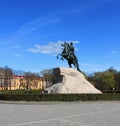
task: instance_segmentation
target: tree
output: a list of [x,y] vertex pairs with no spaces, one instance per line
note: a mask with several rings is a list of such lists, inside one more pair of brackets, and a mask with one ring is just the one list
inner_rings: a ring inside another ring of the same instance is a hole
[[39,77],[40,76],[36,73],[29,72],[25,72],[26,86],[26,90],[28,90],[35,86],[36,82],[35,83],[35,79],[38,79]]
[[117,72],[115,75],[115,91],[120,92],[120,72]]
[[109,91],[114,89],[115,81],[114,74],[112,72],[106,71],[104,72],[98,72],[94,74],[94,81],[93,79],[96,88],[97,88],[103,91]]
[[117,70],[112,67],[111,67],[107,70],[106,71],[113,73],[115,75],[117,72]]
[[50,75],[48,76],[52,75],[53,72],[52,69],[44,69],[46,70],[42,70],[41,73],[40,71],[41,75],[45,76],[46,75]]
[[4,89],[4,68],[0,67],[0,85],[1,89]]
[[11,82],[13,78],[14,74],[12,69],[8,67],[6,67],[5,66],[4,71],[5,78],[4,83],[5,81],[4,85],[7,91],[9,88],[8,88],[9,86],[11,91]]
[[24,76],[25,72],[21,70],[14,70],[14,75],[15,77],[19,77],[19,83],[20,81],[19,89],[25,89],[25,81]]

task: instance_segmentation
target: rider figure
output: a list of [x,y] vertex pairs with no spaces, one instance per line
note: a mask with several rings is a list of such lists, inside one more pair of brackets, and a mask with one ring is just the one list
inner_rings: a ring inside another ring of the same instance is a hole
[[74,47],[72,42],[71,42],[69,47],[71,55],[72,54],[74,54]]
[[[74,49],[73,42],[70,43],[70,44],[66,42],[65,42],[61,45],[63,48],[63,54],[61,55],[64,55],[68,57],[68,59],[71,58],[75,58]],[[64,59],[62,58],[61,58],[62,60]]]
[[69,46],[69,59],[71,56],[75,56],[74,52],[74,48],[73,43],[72,41]]

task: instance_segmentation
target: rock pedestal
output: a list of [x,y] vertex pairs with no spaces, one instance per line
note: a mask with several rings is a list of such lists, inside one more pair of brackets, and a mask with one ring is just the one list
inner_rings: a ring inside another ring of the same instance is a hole
[[80,94],[87,93],[102,93],[102,92],[95,88],[91,83],[86,80],[83,74],[76,70],[72,68],[57,68],[53,69],[53,85],[48,88],[45,89],[45,92],[50,93],[82,93]]

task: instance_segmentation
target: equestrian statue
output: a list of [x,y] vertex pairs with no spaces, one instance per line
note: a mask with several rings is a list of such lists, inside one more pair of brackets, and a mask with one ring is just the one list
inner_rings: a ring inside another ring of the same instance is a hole
[[69,67],[71,68],[72,66],[72,64],[76,67],[79,72],[81,72],[79,67],[78,60],[74,52],[75,48],[74,50],[73,42],[70,43],[70,44],[66,42],[65,41],[62,45],[61,43],[62,49],[62,53],[61,53],[57,55],[57,59],[59,59],[59,56],[61,56],[61,60],[62,60],[66,59],[68,62]]

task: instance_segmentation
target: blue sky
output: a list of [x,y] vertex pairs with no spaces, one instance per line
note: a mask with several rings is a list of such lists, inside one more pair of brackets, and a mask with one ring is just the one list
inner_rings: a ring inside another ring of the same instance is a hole
[[57,67],[68,67],[67,62],[56,59],[56,55],[61,52],[60,48],[61,48],[60,44],[65,41],[73,41],[76,49],[75,52],[77,56],[79,61],[80,69],[85,72],[89,73],[97,71],[102,71],[107,69],[111,66],[120,71],[120,0],[0,0],[0,67],[8,66],[13,69],[27,71],[38,72],[42,70]]

